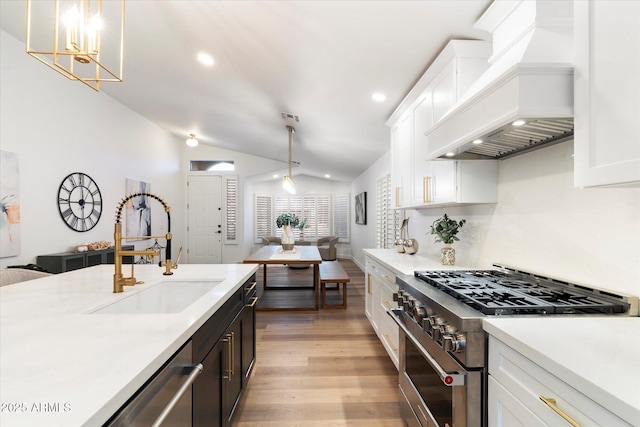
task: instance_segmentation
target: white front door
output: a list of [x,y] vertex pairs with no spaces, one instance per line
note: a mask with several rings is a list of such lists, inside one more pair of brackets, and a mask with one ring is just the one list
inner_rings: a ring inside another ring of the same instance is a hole
[[222,176],[188,176],[188,258],[190,264],[212,264],[221,263],[222,259],[222,207],[223,203],[222,192]]

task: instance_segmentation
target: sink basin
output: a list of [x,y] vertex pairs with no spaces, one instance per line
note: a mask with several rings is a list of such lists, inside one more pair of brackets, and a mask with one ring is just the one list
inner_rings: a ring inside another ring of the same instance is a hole
[[94,311],[90,314],[157,314],[176,313],[181,312],[202,296],[213,289],[223,281],[164,281],[109,305]]

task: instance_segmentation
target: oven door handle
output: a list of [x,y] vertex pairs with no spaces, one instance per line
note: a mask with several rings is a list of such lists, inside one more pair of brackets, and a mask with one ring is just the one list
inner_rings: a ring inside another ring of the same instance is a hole
[[400,309],[391,309],[386,311],[402,331],[411,341],[413,345],[417,348],[422,355],[439,375],[444,385],[449,386],[459,386],[465,384],[466,374],[458,372],[449,372],[445,371],[420,343],[417,341],[399,318],[399,314],[405,312]]

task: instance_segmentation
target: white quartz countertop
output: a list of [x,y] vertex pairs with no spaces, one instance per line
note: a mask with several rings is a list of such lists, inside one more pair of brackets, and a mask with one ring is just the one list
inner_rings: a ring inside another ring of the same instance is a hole
[[610,317],[547,317],[525,318],[494,318],[484,320],[484,329],[490,334],[511,347],[574,388],[633,425],[640,425],[640,317]]
[[415,270],[458,270],[472,268],[469,266],[460,265],[448,266],[442,265],[439,259],[429,258],[417,254],[411,255],[404,253],[400,253],[393,249],[364,249],[363,252],[396,274],[401,275],[413,275]]
[[[170,276],[162,276],[162,269],[154,265],[135,265],[135,277],[146,283],[126,288],[123,293],[113,294],[113,265],[101,265],[0,288],[0,425],[13,427],[28,426],[98,426],[107,421],[192,335],[257,269],[258,265],[195,265],[183,264]],[[167,280],[221,280],[221,283],[198,299],[181,312],[168,314],[89,314],[97,309]],[[125,276],[130,275],[130,265],[123,267]]]

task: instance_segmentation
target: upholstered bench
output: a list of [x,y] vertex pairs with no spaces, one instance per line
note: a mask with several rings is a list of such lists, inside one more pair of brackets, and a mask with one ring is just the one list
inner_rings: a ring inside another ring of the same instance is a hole
[[[323,261],[319,266],[319,271],[321,291],[322,305],[322,309],[347,309],[347,284],[351,280],[344,270],[339,261]],[[328,305],[326,301],[326,296],[327,284],[335,284],[338,291],[340,290],[340,286],[342,283],[342,292],[343,300],[342,305]]]

